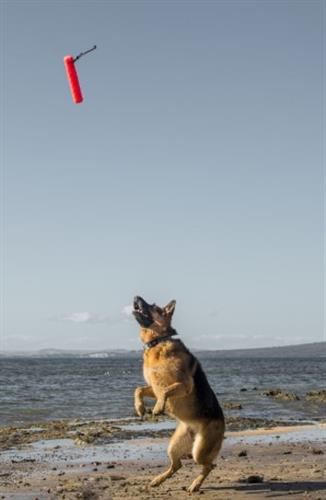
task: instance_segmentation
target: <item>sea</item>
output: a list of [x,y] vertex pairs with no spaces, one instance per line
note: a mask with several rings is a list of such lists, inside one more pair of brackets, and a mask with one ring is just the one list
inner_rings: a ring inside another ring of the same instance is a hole
[[[83,358],[44,358],[22,357],[0,359],[0,426],[12,426],[61,419],[116,419],[134,416],[133,395],[136,386],[145,385],[143,379],[141,353],[139,358],[135,357]],[[207,358],[198,356],[208,379],[222,406],[227,402],[240,403],[243,408],[234,410],[226,410],[226,414],[234,416],[308,422],[320,421],[326,418],[326,405],[306,400],[304,396],[309,391],[326,388],[326,359],[268,358],[257,359]],[[299,397],[298,401],[283,401],[263,395],[263,391],[273,388],[280,388],[288,392],[295,392]]]

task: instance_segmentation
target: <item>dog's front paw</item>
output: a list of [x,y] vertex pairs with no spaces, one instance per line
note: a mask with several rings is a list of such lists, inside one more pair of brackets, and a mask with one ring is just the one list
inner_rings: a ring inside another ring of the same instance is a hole
[[139,417],[143,417],[145,413],[146,412],[145,407],[143,402],[136,402],[135,405],[135,409],[136,413]]
[[152,411],[152,414],[155,416],[159,415],[164,413],[165,405],[165,401],[161,400],[158,400],[155,405]]

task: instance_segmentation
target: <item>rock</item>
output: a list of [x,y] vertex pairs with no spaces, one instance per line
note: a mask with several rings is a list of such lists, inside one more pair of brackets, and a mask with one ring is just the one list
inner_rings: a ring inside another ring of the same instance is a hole
[[224,408],[227,409],[238,410],[242,409],[242,405],[240,403],[230,402],[224,402],[223,405]]
[[249,475],[246,479],[246,481],[245,482],[249,483],[247,484],[258,483],[263,483],[264,481],[264,477],[261,475]]
[[272,389],[264,390],[262,394],[269,397],[273,397],[277,399],[290,401],[300,400],[299,396],[296,394],[292,392],[287,392],[281,389],[277,388],[276,389]]
[[324,454],[323,450],[316,448],[312,448],[311,450],[313,454],[318,455],[320,455]]
[[311,391],[307,393],[306,392],[305,398],[308,400],[326,403],[326,389],[323,389],[319,390]]

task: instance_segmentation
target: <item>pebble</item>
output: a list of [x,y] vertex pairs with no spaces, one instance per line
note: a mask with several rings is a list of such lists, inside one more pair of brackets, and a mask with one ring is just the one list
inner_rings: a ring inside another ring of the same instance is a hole
[[311,449],[313,450],[311,450],[313,454],[318,455],[320,455],[324,453],[321,449],[313,448]]
[[260,483],[264,482],[264,477],[260,475],[255,475],[255,474],[253,475],[249,475],[244,481],[242,480],[241,482],[246,482],[250,484],[255,483]]

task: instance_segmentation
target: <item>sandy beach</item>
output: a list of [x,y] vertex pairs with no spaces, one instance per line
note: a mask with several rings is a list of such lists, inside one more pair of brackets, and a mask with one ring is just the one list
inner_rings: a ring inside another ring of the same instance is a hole
[[[124,421],[52,422],[39,427],[13,428],[1,429],[0,438],[1,453],[0,458],[0,498],[21,500],[40,499],[138,499],[190,498],[186,490],[199,469],[190,459],[184,460],[184,467],[158,488],[149,488],[150,479],[165,469],[167,464],[166,448],[174,423],[169,420],[140,422],[134,419]],[[227,432],[225,442],[216,467],[204,483],[200,494],[209,499],[284,498],[288,496],[294,498],[326,499],[325,459],[326,447],[326,423],[310,425],[272,426],[268,428],[242,429]]]

